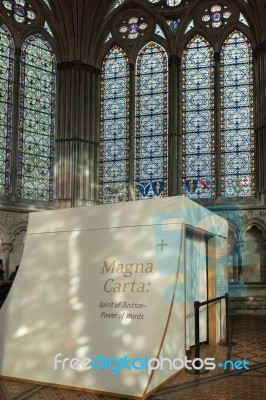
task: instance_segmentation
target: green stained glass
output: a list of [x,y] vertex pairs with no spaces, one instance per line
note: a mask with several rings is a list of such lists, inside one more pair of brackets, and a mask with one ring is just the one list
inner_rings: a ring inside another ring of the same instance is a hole
[[54,145],[55,105],[55,95],[56,61],[55,56],[48,42],[41,35],[37,34],[28,38],[22,46],[21,69],[20,106],[19,133],[18,164],[18,197],[25,199],[41,201],[52,201],[53,197],[53,179]]
[[0,101],[0,196],[9,196],[10,179],[11,157],[11,147],[12,125],[12,91],[14,67],[14,51],[15,53],[14,43],[11,34],[5,26],[1,26],[0,29],[0,94],[1,92]]
[[168,140],[167,130],[168,116],[168,59],[166,51],[159,45],[153,42],[149,42],[140,52],[137,60],[136,75],[136,129],[135,174],[135,191],[137,199],[157,198],[167,195],[167,184]]
[[209,43],[201,36],[197,35],[192,39],[183,53],[182,64],[182,81],[183,103],[183,154],[182,158],[183,172],[183,190],[185,194],[191,198],[210,198],[215,197],[215,162],[214,129],[214,55],[213,50]]
[[253,117],[253,77],[252,50],[250,42],[243,34],[238,31],[234,31],[228,36],[223,45],[221,55],[221,152],[221,172],[222,193],[225,197],[242,196],[251,196],[255,195],[254,163],[254,140]]
[[129,168],[128,158],[129,138],[129,64],[126,54],[117,45],[109,51],[104,60],[102,68],[101,93],[101,134],[100,157],[100,179],[101,185],[100,198],[103,203],[112,203],[128,200],[129,194],[128,186]]

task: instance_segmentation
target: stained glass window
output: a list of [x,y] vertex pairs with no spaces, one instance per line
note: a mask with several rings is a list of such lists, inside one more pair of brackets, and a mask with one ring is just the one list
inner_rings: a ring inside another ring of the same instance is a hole
[[191,20],[188,25],[185,31],[185,34],[190,31],[190,30],[194,28],[195,24],[194,26],[194,22],[195,21]]
[[213,5],[208,12],[208,14],[206,14],[202,17],[202,21],[204,21],[205,22],[207,27],[213,26],[211,27],[215,28],[220,28],[223,24],[227,24],[227,20],[231,17],[231,13],[228,9],[227,6]]
[[144,36],[143,35],[148,26],[148,24],[146,23],[144,18],[132,17],[126,20],[125,20],[119,28],[119,32],[120,32],[123,38],[134,39],[135,39],[140,36]]
[[14,43],[10,33],[5,26],[1,26],[0,29],[0,196],[5,196],[9,195],[10,175],[11,151],[12,109],[12,90],[14,66]]
[[49,26],[45,20],[44,28],[52,37],[53,35],[53,34]]
[[30,24],[36,19],[36,15],[34,11],[28,7],[25,0],[14,0],[8,1],[10,0],[6,0],[2,2],[4,7],[7,11],[7,13],[10,17],[11,14],[15,21],[21,24],[21,23],[25,23]]
[[182,64],[183,106],[183,192],[191,198],[210,198],[215,196],[215,159],[214,136],[214,75],[214,58],[213,49],[205,39],[198,34],[189,43],[183,53]]
[[135,162],[135,191],[137,199],[157,198],[167,194],[167,176],[168,148],[167,144],[168,102],[168,60],[166,52],[163,48],[154,42],[150,42],[140,52],[137,60],[136,73],[136,139]]
[[165,36],[161,28],[158,24],[156,24],[155,31],[156,34],[164,38],[165,40]]
[[128,184],[129,174],[128,152],[129,144],[129,66],[127,56],[119,47],[116,46],[109,51],[104,60],[102,70],[101,95],[101,138],[100,161],[100,168],[101,190],[100,196],[103,203],[113,203],[128,200],[129,194]]
[[174,7],[180,4],[182,0],[167,0],[167,5],[171,6],[169,7]]
[[177,19],[173,20],[167,20],[168,26],[169,24],[170,29],[173,34],[176,34],[179,26],[180,24],[180,19]]
[[44,201],[51,201],[53,193],[53,169],[54,151],[55,93],[56,63],[54,54],[48,42],[41,35],[37,34],[28,38],[22,46],[21,69],[20,106],[19,133],[18,164],[18,197],[25,199]]
[[240,13],[239,17],[239,21],[249,27],[249,25],[246,19],[242,13]]
[[105,42],[106,42],[112,39],[112,35],[111,32],[109,32],[105,40]]
[[228,37],[224,43],[221,54],[221,88],[222,126],[221,132],[222,136],[222,195],[227,197],[236,196],[250,196],[255,194],[254,169],[254,142],[253,119],[253,83],[252,50],[251,45],[247,38],[240,32],[234,31]]

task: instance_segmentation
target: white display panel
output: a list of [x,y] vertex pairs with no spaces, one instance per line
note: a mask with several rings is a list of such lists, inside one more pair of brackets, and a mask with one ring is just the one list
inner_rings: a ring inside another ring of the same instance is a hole
[[172,358],[185,356],[185,286],[184,271],[185,225],[205,231],[201,218],[213,218],[209,233],[225,236],[227,225],[224,220],[183,197],[165,199],[37,213],[31,213],[25,248],[20,268],[8,298],[0,312],[1,321],[0,332],[1,358],[0,375],[33,381],[79,388],[140,398],[177,372],[169,369],[157,370],[151,375],[145,370],[124,368],[114,375],[114,369],[72,369],[67,361],[63,370],[60,363],[54,368],[55,354],[63,354],[59,358],[79,359],[101,357],[107,358],[149,359],[160,356]]

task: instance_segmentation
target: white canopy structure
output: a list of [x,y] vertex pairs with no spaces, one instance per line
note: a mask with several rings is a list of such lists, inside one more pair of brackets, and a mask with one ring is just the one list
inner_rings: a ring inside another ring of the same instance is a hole
[[[1,322],[0,327],[0,375],[15,378],[118,395],[122,397],[143,399],[178,371],[166,364],[149,372],[145,367],[152,358],[166,357],[170,359],[184,358],[187,350],[195,343],[194,332],[194,302],[223,295],[228,290],[224,266],[226,258],[228,225],[225,220],[185,197],[181,196],[159,199],[35,213],[30,214],[26,243],[19,271],[6,301],[0,311]],[[200,314],[201,340],[215,342],[222,338],[224,327],[224,309],[215,303],[208,307],[210,326],[207,330],[207,308],[202,307]],[[131,360],[130,366],[125,360]]]

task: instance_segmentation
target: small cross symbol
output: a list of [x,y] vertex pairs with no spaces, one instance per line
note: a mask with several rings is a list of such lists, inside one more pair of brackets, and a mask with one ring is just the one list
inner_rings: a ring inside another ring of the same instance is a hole
[[161,251],[162,251],[164,246],[167,246],[167,243],[164,243],[164,239],[163,241],[162,239],[160,244],[157,244],[157,247],[161,246],[159,247],[161,247]]

